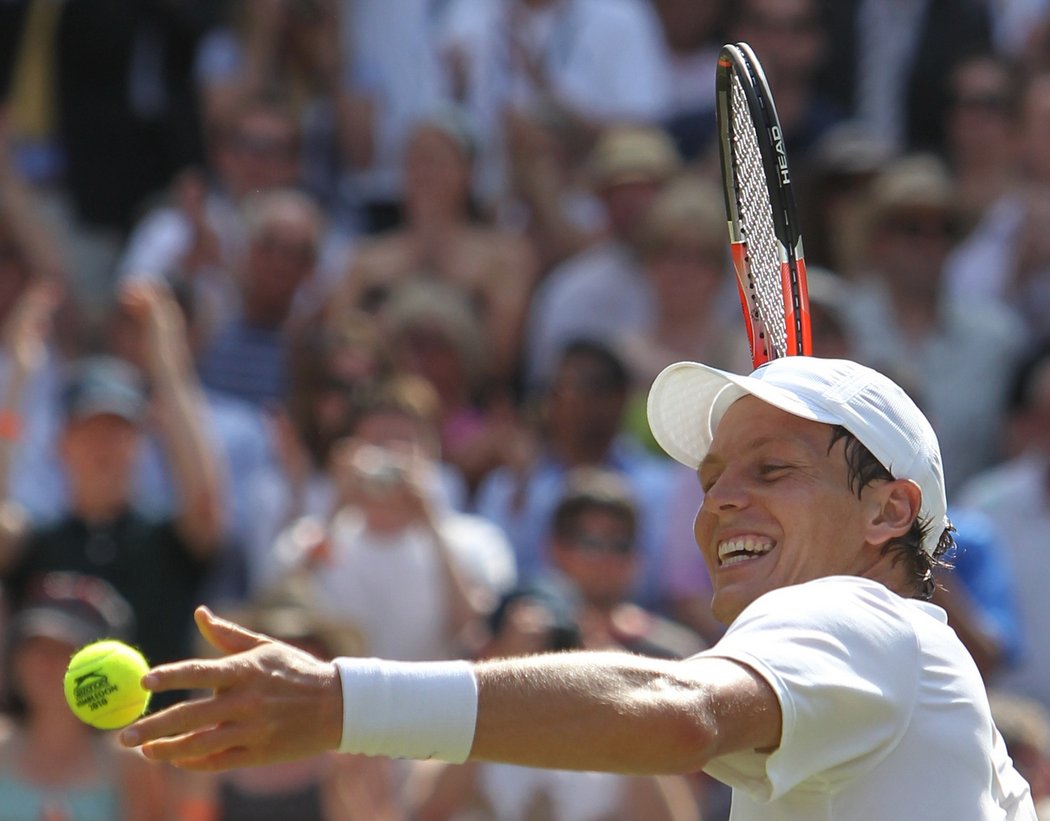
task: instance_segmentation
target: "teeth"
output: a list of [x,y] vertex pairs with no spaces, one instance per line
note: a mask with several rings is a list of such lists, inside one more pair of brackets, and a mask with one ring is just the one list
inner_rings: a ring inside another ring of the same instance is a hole
[[773,542],[763,539],[758,539],[754,537],[744,537],[721,542],[718,547],[718,553],[720,564],[725,566],[748,560],[749,558],[767,553],[773,549]]

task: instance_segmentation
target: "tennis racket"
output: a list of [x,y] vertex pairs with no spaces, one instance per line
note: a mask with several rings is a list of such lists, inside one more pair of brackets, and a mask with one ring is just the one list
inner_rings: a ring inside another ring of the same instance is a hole
[[803,248],[783,134],[761,65],[747,43],[726,44],[719,54],[716,72],[717,117],[722,174],[731,251],[754,367],[783,356],[810,354],[812,349],[809,307]]

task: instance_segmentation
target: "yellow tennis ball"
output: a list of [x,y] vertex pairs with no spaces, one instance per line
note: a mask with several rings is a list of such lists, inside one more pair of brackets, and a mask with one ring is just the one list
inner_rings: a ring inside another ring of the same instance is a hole
[[121,728],[145,713],[152,693],[141,686],[140,680],[150,667],[140,652],[125,643],[115,640],[101,640],[85,646],[72,656],[64,678],[65,697],[73,713],[87,724],[103,730]]

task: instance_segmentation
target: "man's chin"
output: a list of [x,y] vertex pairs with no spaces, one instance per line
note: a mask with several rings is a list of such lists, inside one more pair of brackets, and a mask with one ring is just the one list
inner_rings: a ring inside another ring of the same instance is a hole
[[762,594],[764,590],[745,589],[737,584],[724,589],[718,590],[713,595],[711,608],[713,616],[724,625],[728,626],[738,617],[743,610]]

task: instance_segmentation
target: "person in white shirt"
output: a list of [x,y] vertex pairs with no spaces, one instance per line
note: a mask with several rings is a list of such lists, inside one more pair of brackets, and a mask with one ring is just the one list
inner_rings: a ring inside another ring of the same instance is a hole
[[437,444],[438,399],[429,383],[420,377],[397,375],[359,393],[350,412],[349,436],[334,445],[329,461],[336,498],[334,515],[294,522],[276,540],[267,575],[272,583],[298,572],[308,577],[318,610],[333,619],[352,624],[360,630],[368,652],[388,659],[425,660],[457,658],[465,653],[464,636],[516,580],[511,544],[496,525],[478,516],[454,511],[443,492]]
[[705,496],[693,529],[713,580],[712,610],[729,628],[717,645],[686,660],[659,661],[628,654],[578,651],[473,663],[410,664],[353,658],[318,664],[289,647],[198,610],[198,625],[225,657],[155,667],[143,680],[153,691],[183,686],[211,690],[213,695],[142,719],[122,733],[123,744],[141,745],[145,756],[191,768],[222,769],[334,749],[365,754],[640,773],[705,771],[733,787],[732,820],[891,819],[1036,819],[1029,786],[1015,770],[996,729],[978,669],[937,606],[930,604],[937,562],[952,543],[938,444],[931,425],[903,390],[886,376],[852,361],[799,356],[776,359],[744,377],[690,362],[673,363],[655,379],[648,412],[657,441],[674,457],[696,469]]

